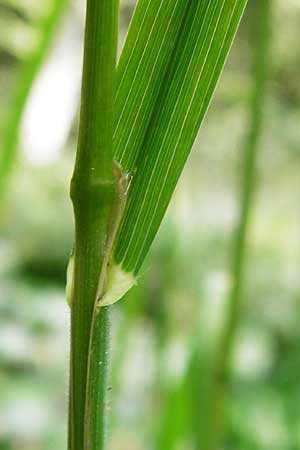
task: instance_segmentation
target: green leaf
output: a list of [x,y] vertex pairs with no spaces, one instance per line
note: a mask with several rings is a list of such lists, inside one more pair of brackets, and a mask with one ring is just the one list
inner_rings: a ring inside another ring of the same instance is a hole
[[[15,77],[8,105],[5,105],[5,112],[1,111],[1,116],[0,133],[1,137],[0,146],[0,194],[1,194],[13,164],[18,138],[18,132],[25,105],[33,83],[46,55],[59,21],[66,6],[67,0],[52,0],[42,7],[36,7],[41,10],[38,22],[33,22],[32,33],[37,33],[37,37],[34,41],[31,49],[25,57],[19,64]],[[22,5],[17,3],[18,10]]]
[[208,107],[244,9],[247,0],[140,0],[138,4],[132,21],[118,67],[118,82],[115,109],[115,125],[114,144],[115,158],[126,172],[133,175],[127,198],[127,203],[115,243],[113,256],[115,263],[121,265],[126,272],[136,273],[142,264],[162,220],[179,177],[182,171]]

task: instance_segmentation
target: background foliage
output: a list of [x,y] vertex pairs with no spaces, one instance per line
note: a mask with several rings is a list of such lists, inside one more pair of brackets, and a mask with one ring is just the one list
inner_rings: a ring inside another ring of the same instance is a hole
[[[212,382],[213,357],[220,332],[230,283],[229,267],[232,248],[232,236],[239,210],[238,197],[242,151],[248,123],[249,98],[252,84],[250,62],[253,43],[251,28],[253,9],[248,8],[211,107],[152,251],[143,267],[139,283],[114,310],[112,393],[110,450],[181,449],[199,448],[199,426],[214,399]],[[43,57],[23,114],[16,160],[1,201],[0,216],[0,450],[45,450],[65,448],[66,429],[68,328],[69,313],[64,298],[65,268],[73,238],[71,205],[68,199],[68,186],[73,162],[77,128],[83,13],[79,2],[68,3],[53,29],[52,44]],[[263,135],[259,150],[256,199],[248,244],[247,272],[243,292],[243,309],[234,350],[233,374],[225,400],[226,422],[224,450],[297,450],[300,446],[300,387],[299,264],[300,260],[299,193],[300,140],[299,115],[300,86],[298,74],[300,5],[295,0],[278,0],[273,2],[272,27],[272,61]],[[32,1],[2,0],[0,4],[0,108],[2,128],[15,109],[15,85],[30,57],[46,22],[57,2],[50,0],[40,3]],[[124,38],[134,3],[124,0],[121,5],[121,42]]]

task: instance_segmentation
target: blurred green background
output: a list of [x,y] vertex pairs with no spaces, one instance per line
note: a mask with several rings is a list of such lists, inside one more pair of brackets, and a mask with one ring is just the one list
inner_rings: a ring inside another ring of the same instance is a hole
[[[262,134],[258,150],[255,199],[247,243],[247,259],[237,331],[235,335],[230,376],[222,401],[214,375],[217,350],[222,332],[231,282],[232,239],[239,214],[239,197],[243,151],[249,123],[249,98],[254,87],[251,65],[253,50],[253,21],[258,0],[250,2],[212,104],[151,253],[143,267],[138,285],[113,310],[112,353],[109,450],[202,450],[202,433],[217,433],[214,419],[219,406],[223,409],[224,432],[222,450],[300,450],[300,180],[300,0],[273,0],[272,7],[271,63]],[[68,189],[75,154],[80,86],[84,11],[81,1],[43,0],[0,0],[0,386],[0,450],[54,450],[66,448],[69,332],[69,313],[64,294],[66,266],[73,239],[73,221]],[[120,11],[120,48],[124,39],[135,1],[122,0]]]

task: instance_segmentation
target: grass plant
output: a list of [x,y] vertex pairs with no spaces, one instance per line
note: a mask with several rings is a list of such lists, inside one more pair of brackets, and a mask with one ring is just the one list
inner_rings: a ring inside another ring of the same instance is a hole
[[71,308],[71,348],[69,450],[101,450],[105,448],[105,427],[107,383],[107,366],[109,355],[109,306],[119,300],[136,282],[136,277],[158,229],[209,104],[245,6],[246,0],[176,0],[138,0],[117,69],[116,59],[118,2],[114,0],[87,0],[81,108],[78,148],[71,188],[75,219],[75,240],[74,259],[70,272],[73,278],[69,282],[69,293]]

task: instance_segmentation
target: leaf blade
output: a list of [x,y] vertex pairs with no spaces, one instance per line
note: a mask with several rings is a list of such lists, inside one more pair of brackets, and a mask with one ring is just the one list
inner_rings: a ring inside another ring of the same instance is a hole
[[[127,271],[136,273],[141,265],[160,225],[177,182],[207,110],[247,0],[192,0],[184,4],[177,1],[175,6],[177,14],[181,10],[181,21],[172,21],[172,35],[176,37],[171,54],[164,54],[168,50],[162,46],[157,46],[158,41],[163,41],[167,28],[163,29],[160,39],[155,35],[147,41],[148,51],[152,56],[157,48],[161,64],[164,68],[164,77],[159,83],[151,78],[152,67],[148,66],[146,71],[152,83],[149,113],[146,120],[139,123],[138,134],[138,143],[130,147],[124,138],[125,134],[119,135],[118,149],[123,148],[122,154],[115,152],[124,168],[134,174],[128,197],[128,201],[115,245],[114,258]],[[144,79],[138,75],[130,79],[129,71],[123,78],[123,86],[132,84],[129,96],[137,95],[145,86]],[[139,110],[132,101],[133,111],[132,116],[139,120]],[[168,10],[169,2],[164,1],[165,11],[161,8],[158,16]],[[137,38],[137,46],[142,46],[141,33]],[[130,132],[130,122],[123,125]],[[125,44],[124,55],[128,51]],[[135,62],[133,57],[129,65]]]

